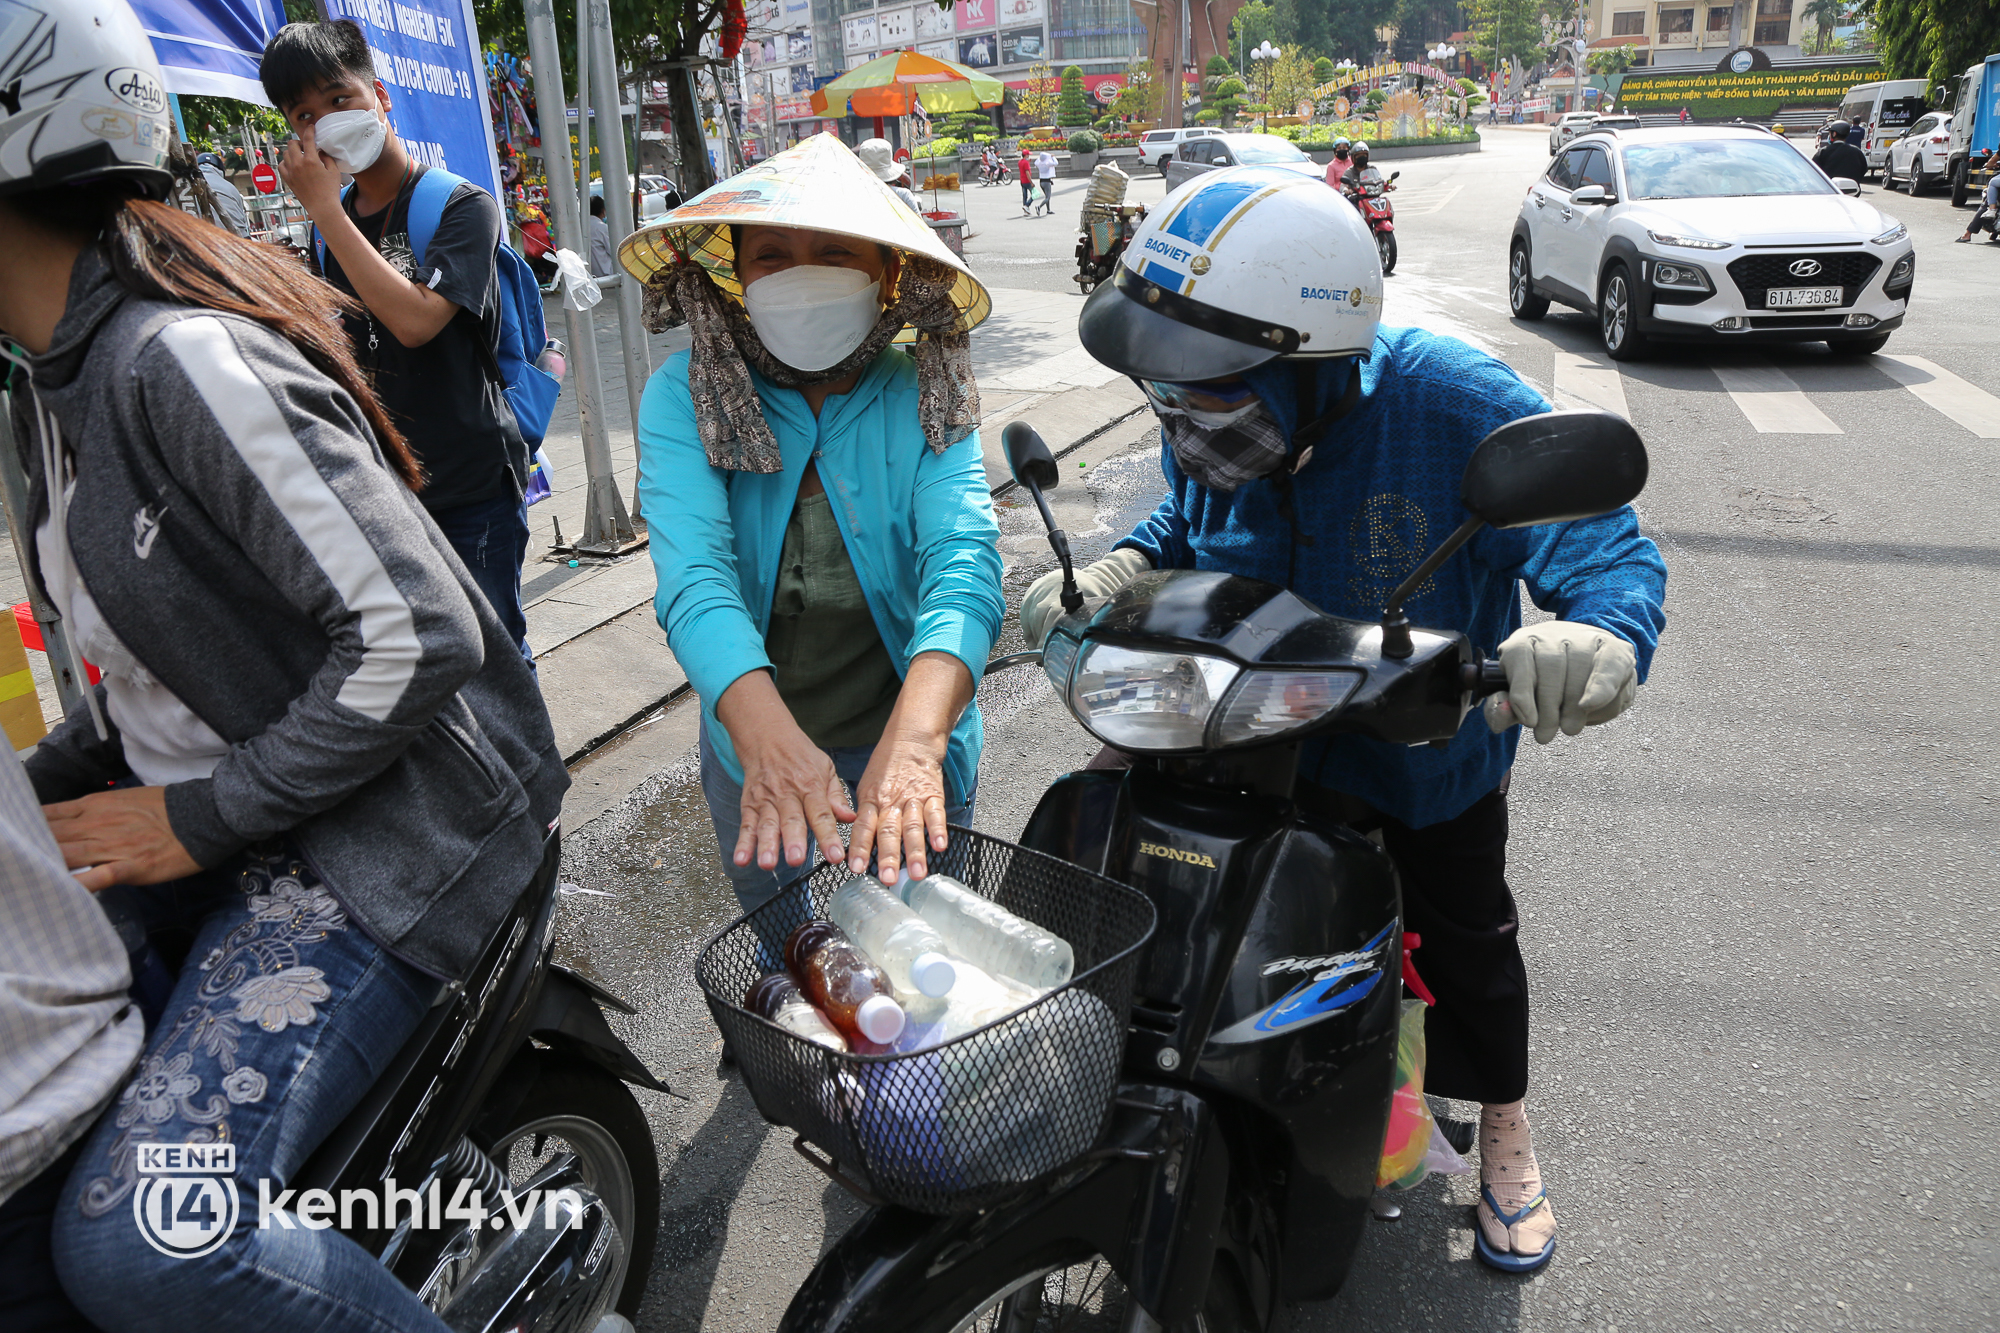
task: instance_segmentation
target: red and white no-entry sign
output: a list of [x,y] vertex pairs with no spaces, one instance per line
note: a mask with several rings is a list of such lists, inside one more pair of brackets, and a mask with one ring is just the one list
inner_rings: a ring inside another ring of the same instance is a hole
[[259,164],[251,172],[252,180],[258,192],[265,194],[275,193],[278,189],[278,177],[274,168],[268,164]]

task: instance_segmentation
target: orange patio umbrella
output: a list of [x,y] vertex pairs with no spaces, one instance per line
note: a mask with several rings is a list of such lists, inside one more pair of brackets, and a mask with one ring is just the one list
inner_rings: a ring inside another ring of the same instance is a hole
[[980,109],[1000,104],[1005,89],[998,79],[959,64],[930,57],[907,49],[883,54],[850,71],[810,95],[811,108],[820,115],[854,115],[874,118],[876,136],[883,136],[883,119],[911,114],[920,99],[926,113]]

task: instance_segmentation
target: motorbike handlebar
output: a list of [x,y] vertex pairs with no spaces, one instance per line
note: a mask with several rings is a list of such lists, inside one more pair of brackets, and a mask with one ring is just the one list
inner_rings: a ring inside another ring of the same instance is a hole
[[1504,667],[1497,659],[1484,659],[1478,662],[1466,664],[1462,669],[1463,687],[1477,699],[1507,691],[1508,680]]

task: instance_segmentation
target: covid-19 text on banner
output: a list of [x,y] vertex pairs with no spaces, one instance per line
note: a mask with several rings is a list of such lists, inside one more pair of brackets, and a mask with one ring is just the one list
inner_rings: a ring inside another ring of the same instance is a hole
[[498,195],[497,165],[477,33],[470,0],[323,0],[329,17],[350,19],[360,25],[375,56],[376,72],[389,94],[391,124],[414,158],[425,165],[444,168]]

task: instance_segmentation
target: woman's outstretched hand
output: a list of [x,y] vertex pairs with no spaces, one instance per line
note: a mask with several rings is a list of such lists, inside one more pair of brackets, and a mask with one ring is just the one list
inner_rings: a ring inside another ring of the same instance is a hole
[[925,652],[912,660],[894,710],[857,789],[848,869],[856,875],[866,873],[870,849],[874,849],[878,875],[884,883],[893,883],[906,863],[913,879],[928,874],[927,854],[947,848],[947,799],[943,766],[952,730],[974,693],[971,672],[957,658],[942,652]]
[[97,792],[76,800],[45,805],[43,812],[67,865],[85,888],[95,893],[116,884],[149,885],[186,877],[201,870],[174,834],[167,815],[163,786],[146,786]]
[[739,835],[733,854],[734,863],[744,867],[754,862],[763,870],[776,871],[781,854],[788,865],[798,867],[806,861],[808,833],[816,839],[828,861],[838,861],[845,853],[837,824],[856,819],[830,758],[797,726],[767,671],[753,671],[736,680],[718,699],[717,716],[727,730],[744,772]]

